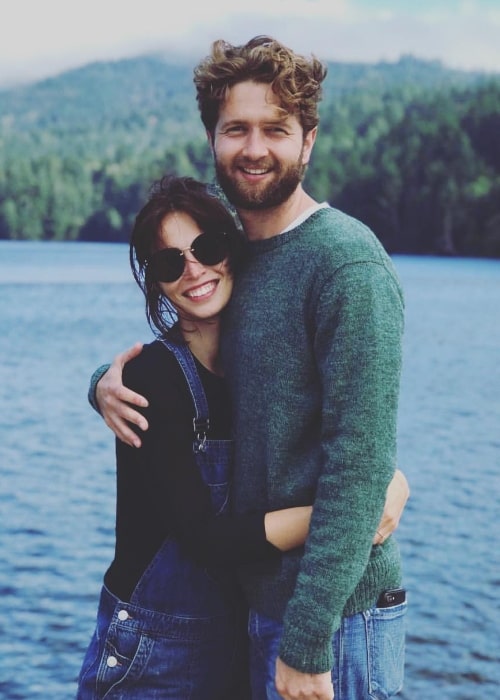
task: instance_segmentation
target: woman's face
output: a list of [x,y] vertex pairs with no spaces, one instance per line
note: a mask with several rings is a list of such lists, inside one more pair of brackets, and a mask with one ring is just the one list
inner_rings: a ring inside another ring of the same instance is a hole
[[196,238],[203,232],[193,218],[183,212],[176,212],[167,215],[162,221],[159,237],[157,251],[166,248],[176,248],[183,251],[184,269],[180,277],[172,282],[158,282],[164,295],[168,298],[179,313],[179,319],[189,319],[190,321],[201,322],[217,317],[229,301],[233,286],[233,278],[229,268],[227,259],[215,265],[211,266],[200,263],[189,249]]

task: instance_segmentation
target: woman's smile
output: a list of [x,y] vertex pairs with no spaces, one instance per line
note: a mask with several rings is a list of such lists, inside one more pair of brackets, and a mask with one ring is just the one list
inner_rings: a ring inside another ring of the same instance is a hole
[[191,300],[203,300],[211,297],[215,291],[219,282],[216,280],[211,280],[200,285],[196,287],[186,290],[183,294]]

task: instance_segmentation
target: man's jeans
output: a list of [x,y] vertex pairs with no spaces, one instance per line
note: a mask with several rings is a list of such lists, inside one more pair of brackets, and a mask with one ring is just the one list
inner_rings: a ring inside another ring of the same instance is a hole
[[[335,664],[332,673],[335,700],[382,700],[392,697],[402,689],[404,672],[405,632],[405,617],[407,606],[406,602],[393,607],[372,609],[343,619],[341,627],[335,634],[332,643]],[[251,610],[249,620],[249,631],[251,647],[251,660],[252,700],[282,700],[275,687],[275,667],[282,630],[282,624]]]

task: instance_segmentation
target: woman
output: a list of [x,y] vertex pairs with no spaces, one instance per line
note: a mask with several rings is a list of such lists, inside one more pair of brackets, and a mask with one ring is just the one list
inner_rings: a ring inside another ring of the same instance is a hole
[[220,315],[231,295],[233,275],[241,254],[242,239],[225,207],[200,184],[188,178],[165,178],[154,187],[150,199],[138,215],[130,242],[130,258],[134,277],[145,295],[147,317],[159,337],[127,366],[125,383],[148,398],[149,406],[145,411],[150,426],[138,451],[117,440],[117,511],[115,557],[104,578],[96,629],[80,672],[78,698],[201,698],[217,700],[247,697],[245,612],[230,566],[246,561],[262,561],[263,566],[275,566],[281,550],[299,545],[305,538],[311,509],[307,507],[237,518],[226,517],[230,486],[229,468],[231,457],[229,402],[218,362]]
[[[303,544],[307,533],[311,508],[306,506],[271,513],[232,517],[228,515],[231,452],[229,402],[219,362],[218,350],[221,315],[231,296],[233,276],[239,266],[244,242],[226,208],[199,183],[191,179],[167,177],[155,185],[150,198],[137,217],[130,242],[130,260],[134,276],[145,296],[147,318],[159,338],[125,366],[126,386],[149,399],[143,412],[149,424],[139,450],[117,439],[117,511],[115,557],[104,578],[96,629],[80,672],[78,698],[82,700],[104,698],[161,698],[219,700],[248,698],[246,647],[246,613],[232,570],[239,564],[258,561],[263,568],[279,565],[280,552]],[[396,522],[384,519],[384,529],[394,529],[408,494],[395,492]]]

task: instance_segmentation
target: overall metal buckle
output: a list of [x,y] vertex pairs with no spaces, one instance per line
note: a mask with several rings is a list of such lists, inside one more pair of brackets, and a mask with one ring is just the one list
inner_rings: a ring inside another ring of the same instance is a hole
[[201,419],[193,418],[193,428],[195,437],[193,443],[193,452],[195,453],[204,452],[206,448],[207,433],[209,429],[209,419]]

